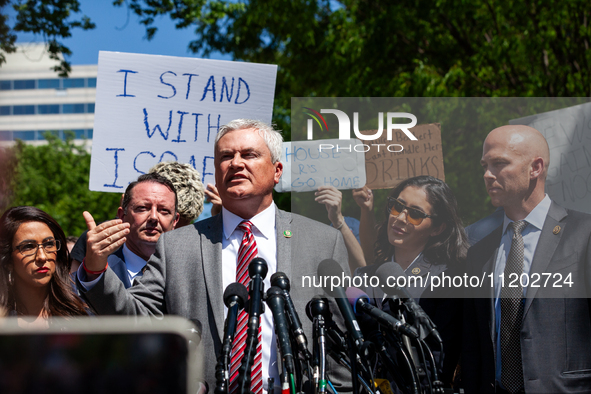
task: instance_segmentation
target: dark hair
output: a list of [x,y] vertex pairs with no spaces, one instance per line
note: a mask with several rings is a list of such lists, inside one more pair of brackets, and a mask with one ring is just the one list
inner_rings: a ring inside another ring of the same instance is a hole
[[49,316],[64,316],[87,315],[86,306],[77,296],[72,289],[72,281],[69,275],[71,261],[66,242],[66,237],[62,229],[56,221],[44,211],[32,206],[19,206],[7,210],[0,219],[0,305],[11,311],[15,308],[15,295],[13,287],[9,282],[8,275],[12,263],[12,243],[15,235],[20,225],[26,222],[40,222],[46,224],[52,232],[55,239],[59,241],[61,246],[56,253],[56,270],[49,283],[49,291],[43,307]]
[[178,209],[178,202],[176,190],[174,186],[170,180],[156,173],[147,173],[139,176],[137,180],[129,184],[125,191],[121,207],[126,214],[127,208],[131,200],[132,196],[132,190],[139,184],[145,182],[149,182],[158,183],[163,185],[167,187],[174,193],[175,197],[175,214]]
[[[464,231],[462,223],[457,211],[457,202],[449,186],[444,182],[431,176],[417,176],[403,181],[390,192],[391,197],[398,198],[401,192],[408,187],[415,187],[423,189],[426,193],[428,202],[432,205],[435,217],[432,218],[434,226],[439,226],[442,222],[447,226],[439,235],[430,237],[423,251],[424,260],[432,264],[454,264],[465,260],[468,246],[467,236]],[[374,249],[376,257],[376,263],[380,264],[389,261],[394,253],[395,247],[388,242],[388,225],[389,215],[378,227],[378,234]]]

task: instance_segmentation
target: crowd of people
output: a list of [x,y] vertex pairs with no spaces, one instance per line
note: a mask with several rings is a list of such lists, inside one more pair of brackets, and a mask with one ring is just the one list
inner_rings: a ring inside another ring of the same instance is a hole
[[[265,123],[240,118],[220,128],[214,146],[215,185],[202,186],[198,172],[190,166],[177,163],[161,163],[127,187],[114,219],[97,224],[89,211],[82,213],[89,229],[75,241],[66,237],[56,220],[35,207],[11,207],[0,217],[0,306],[21,325],[47,326],[53,316],[115,315],[180,316],[201,323],[204,354],[211,356],[220,354],[226,310],[223,301],[224,289],[234,282],[249,285],[248,264],[254,257],[263,257],[268,266],[264,289],[268,289],[272,274],[282,272],[292,279],[316,274],[319,262],[329,258],[340,263],[345,273],[359,276],[373,275],[385,264],[397,263],[406,276],[426,279],[407,289],[437,327],[443,341],[444,349],[436,354],[440,378],[446,387],[463,388],[465,393],[591,392],[591,307],[586,294],[591,278],[591,216],[559,207],[544,191],[550,156],[547,142],[539,131],[527,126],[504,126],[491,131],[484,142],[481,162],[486,188],[494,206],[500,208],[488,219],[464,229],[455,197],[446,183],[429,175],[405,179],[388,194],[385,221],[375,223],[373,192],[366,187],[351,191],[362,215],[354,226],[341,212],[342,192],[332,187],[320,187],[314,199],[325,206],[332,228],[311,219],[276,208],[272,191],[282,175],[281,134]],[[280,383],[272,315],[266,312],[261,319],[261,346],[253,363],[251,389],[255,394],[273,390],[269,382]],[[506,285],[510,276],[543,274],[570,273],[575,284],[572,293],[531,286],[518,280],[513,287]],[[477,292],[440,293],[429,282],[444,275],[460,276],[467,273],[490,280]],[[333,360],[327,365],[335,393],[350,390],[350,374]],[[296,310],[304,316],[306,304],[319,290],[292,285],[291,294]],[[230,383],[236,379],[244,346],[236,336],[231,358],[239,360],[229,369]],[[388,309],[383,290],[377,286],[363,288],[378,308]],[[196,222],[206,197],[214,204],[211,218]],[[205,363],[204,381],[214,388],[216,380],[213,362]],[[312,324],[304,318],[303,331],[312,338]],[[344,325],[339,311],[331,305],[337,325]]]

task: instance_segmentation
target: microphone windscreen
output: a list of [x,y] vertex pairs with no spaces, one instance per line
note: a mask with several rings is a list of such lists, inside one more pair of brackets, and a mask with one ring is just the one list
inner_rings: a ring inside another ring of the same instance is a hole
[[342,276],[343,272],[342,268],[335,260],[331,259],[324,259],[318,266],[317,272],[318,276],[324,277],[331,276]]
[[267,291],[267,298],[269,298],[273,296],[282,296],[283,292],[279,287],[275,286],[271,286]]
[[312,298],[306,306],[306,314],[311,321],[315,320],[313,316],[320,315],[326,316],[329,311],[328,300],[321,295],[317,295]]
[[255,277],[256,275],[260,275],[263,280],[266,276],[268,271],[268,267],[267,263],[264,259],[259,257],[256,257],[252,259],[252,260],[249,264],[248,271],[251,278]]
[[244,285],[238,282],[234,282],[227,286],[224,292],[223,297],[224,304],[229,308],[230,306],[231,298],[236,297],[238,298],[237,301],[240,307],[243,308],[246,303],[248,299],[248,291]]
[[275,272],[271,277],[270,281],[272,286],[276,286],[283,290],[289,291],[290,289],[290,282],[287,276],[284,272]]
[[352,305],[355,314],[358,314],[357,309],[357,301],[361,298],[365,299],[365,301],[369,303],[370,299],[368,295],[366,293],[359,289],[354,287],[348,287],[346,290],[346,294],[350,304]]
[[333,278],[335,277],[339,278],[339,284],[340,282],[340,278],[344,277],[344,272],[342,268],[335,260],[331,259],[325,259],[318,265],[317,273],[319,281],[322,285],[324,291],[330,296],[335,298],[339,297],[339,293],[336,292],[333,286]]
[[[406,275],[404,271],[398,264],[391,262],[381,265],[376,271],[375,275],[379,278],[380,282],[380,286],[384,292],[388,295],[392,295],[396,293],[396,278]],[[388,278],[392,278],[389,281]]]

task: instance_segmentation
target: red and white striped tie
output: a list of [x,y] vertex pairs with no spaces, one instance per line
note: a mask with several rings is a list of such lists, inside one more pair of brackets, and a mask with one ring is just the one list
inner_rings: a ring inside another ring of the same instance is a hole
[[[250,221],[243,221],[238,226],[244,233],[238,253],[236,273],[236,281],[243,284],[247,287],[251,280],[248,273],[248,267],[250,262],[258,253],[256,242],[253,234],[251,230],[252,224]],[[230,366],[230,382],[229,393],[234,394],[238,386],[238,380],[239,370],[245,349],[248,317],[248,313],[243,308],[238,317],[238,322],[235,337],[232,348]],[[262,372],[262,343],[261,328],[259,325],[257,350],[251,372],[251,391],[256,394],[262,394],[263,383]]]

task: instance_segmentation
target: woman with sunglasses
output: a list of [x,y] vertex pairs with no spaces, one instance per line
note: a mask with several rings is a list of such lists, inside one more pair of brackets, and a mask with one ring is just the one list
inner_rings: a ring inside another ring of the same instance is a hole
[[74,294],[69,274],[70,258],[66,245],[66,237],[58,223],[50,216],[38,208],[27,206],[22,206],[8,209],[0,219],[0,306],[7,310],[9,316],[18,316],[20,326],[30,325],[48,326],[47,318],[54,316],[64,316],[87,315],[84,303]]
[[[461,274],[468,247],[467,238],[457,211],[457,203],[451,190],[445,182],[430,176],[419,176],[407,179],[401,183],[391,192],[387,205],[387,217],[378,227],[375,249],[376,260],[374,264],[357,270],[356,275],[373,275],[382,264],[393,262],[399,265],[407,276],[422,277],[412,285],[407,285],[407,290],[432,320],[443,339],[445,355],[439,377],[448,388],[452,382],[453,376],[459,358],[461,337],[461,300],[450,297],[449,288],[445,289],[449,292],[444,295],[437,290],[431,291],[430,280],[435,276]],[[387,303],[382,303],[384,292],[379,288],[365,289],[369,296],[375,298],[378,306],[388,309]],[[432,342],[433,338],[426,338],[433,350],[439,350],[438,344]],[[440,354],[435,352],[438,359]],[[441,365],[437,359],[436,364]]]

